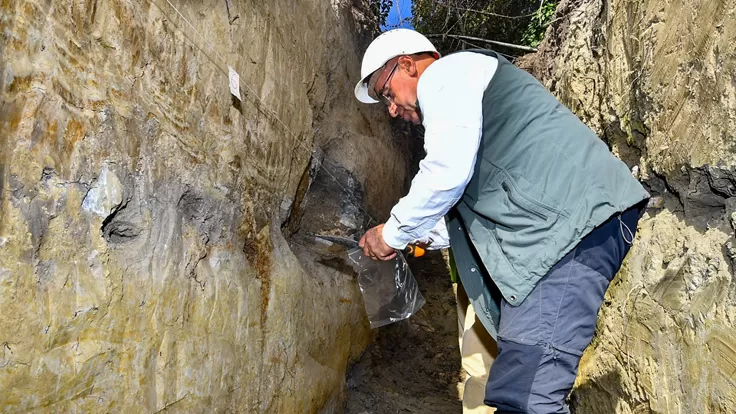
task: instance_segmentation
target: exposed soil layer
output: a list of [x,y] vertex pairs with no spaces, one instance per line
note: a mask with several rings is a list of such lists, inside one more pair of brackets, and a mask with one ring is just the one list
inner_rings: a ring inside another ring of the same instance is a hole
[[424,257],[409,261],[426,303],[417,314],[406,320],[379,328],[376,341],[350,369],[347,380],[348,394],[345,413],[352,414],[414,413],[461,413],[462,405],[458,398],[457,385],[460,380],[461,370],[457,333],[457,316],[452,284],[442,254],[438,252],[430,252]]

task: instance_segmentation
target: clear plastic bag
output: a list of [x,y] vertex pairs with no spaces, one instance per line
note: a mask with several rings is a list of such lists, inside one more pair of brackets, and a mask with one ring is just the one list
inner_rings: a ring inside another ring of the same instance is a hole
[[361,249],[357,248],[348,251],[348,257],[354,270],[358,273],[358,280],[371,328],[375,328],[408,318],[415,313],[424,305],[425,301],[403,255],[398,253],[395,259],[387,261],[380,261],[364,256]]

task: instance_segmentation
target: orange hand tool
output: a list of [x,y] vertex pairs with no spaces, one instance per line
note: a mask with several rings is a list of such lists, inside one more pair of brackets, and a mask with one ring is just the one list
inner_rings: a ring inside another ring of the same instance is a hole
[[[325,235],[314,234],[313,236],[324,240],[344,246],[350,248],[354,248],[359,247],[359,242],[353,239],[344,237],[337,236]],[[425,255],[426,251],[423,247],[416,245],[409,245],[401,251],[408,255],[416,257],[421,257]]]

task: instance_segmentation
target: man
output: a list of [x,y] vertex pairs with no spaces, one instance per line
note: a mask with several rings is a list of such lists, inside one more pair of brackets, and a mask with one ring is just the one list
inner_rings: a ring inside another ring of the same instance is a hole
[[[406,197],[393,207],[389,221],[368,231],[359,241],[366,255],[385,261],[408,244],[432,234],[448,234],[459,276],[476,316],[498,345],[498,354],[491,367],[485,387],[485,404],[496,408],[498,413],[567,413],[565,399],[573,385],[580,357],[594,335],[598,311],[607,288],[629,249],[641,214],[649,196],[620,160],[614,157],[603,142],[531,76],[491,51],[464,51],[441,58],[433,45],[421,33],[399,28],[378,36],[366,50],[355,95],[362,103],[385,103],[391,116],[424,125],[426,155]],[[447,233],[441,229],[447,216]]]

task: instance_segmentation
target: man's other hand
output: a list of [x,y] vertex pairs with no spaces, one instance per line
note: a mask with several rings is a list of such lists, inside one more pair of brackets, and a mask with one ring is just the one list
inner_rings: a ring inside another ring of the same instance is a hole
[[359,242],[359,245],[363,250],[364,255],[373,259],[374,260],[381,260],[385,261],[393,259],[397,254],[395,250],[387,244],[385,242],[382,235],[384,224],[381,224],[367,231],[362,237]]

